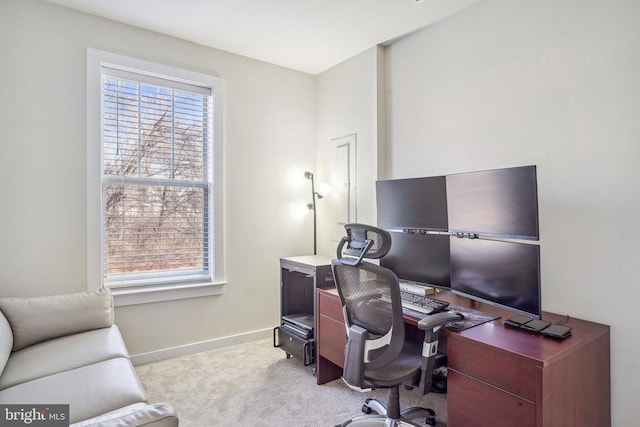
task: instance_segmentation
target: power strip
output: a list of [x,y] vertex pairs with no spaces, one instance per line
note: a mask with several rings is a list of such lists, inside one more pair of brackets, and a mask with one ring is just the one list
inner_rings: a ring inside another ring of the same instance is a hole
[[400,290],[421,296],[426,296],[434,293],[434,288],[427,286],[418,285],[408,282],[400,281],[399,286],[400,286]]

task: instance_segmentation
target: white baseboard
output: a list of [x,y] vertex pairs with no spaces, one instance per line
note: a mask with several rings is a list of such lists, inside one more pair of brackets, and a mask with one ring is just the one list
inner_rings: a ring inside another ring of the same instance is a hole
[[269,328],[236,335],[218,338],[210,340],[193,343],[175,347],[158,350],[150,352],[131,355],[131,360],[134,366],[150,363],[205,351],[212,350],[246,342],[267,338],[273,336],[273,329]]

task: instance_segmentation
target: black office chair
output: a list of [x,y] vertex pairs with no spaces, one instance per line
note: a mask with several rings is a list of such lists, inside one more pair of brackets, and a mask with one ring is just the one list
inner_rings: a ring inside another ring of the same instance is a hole
[[342,305],[347,331],[343,379],[350,387],[362,390],[380,388],[389,388],[387,404],[374,399],[367,399],[362,411],[369,414],[373,411],[378,414],[361,416],[345,422],[341,426],[354,425],[416,426],[410,420],[424,417],[428,425],[435,425],[435,415],[432,409],[415,407],[400,411],[399,386],[419,387],[423,395],[431,390],[432,373],[436,361],[439,329],[448,322],[459,319],[459,315],[445,312],[427,316],[417,326],[426,332],[423,343],[406,340],[398,277],[390,270],[362,259],[380,259],[387,253],[391,245],[391,235],[384,230],[361,224],[346,224],[346,235],[337,246],[337,258],[332,261],[333,274]]

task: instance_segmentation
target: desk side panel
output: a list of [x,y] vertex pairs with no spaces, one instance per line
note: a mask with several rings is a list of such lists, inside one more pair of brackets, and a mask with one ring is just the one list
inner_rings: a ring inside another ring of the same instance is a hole
[[582,427],[611,427],[610,346],[610,335],[608,331],[579,347],[574,348],[571,353],[560,359],[552,361],[545,370],[543,380],[544,401],[542,417],[544,421],[543,426]]

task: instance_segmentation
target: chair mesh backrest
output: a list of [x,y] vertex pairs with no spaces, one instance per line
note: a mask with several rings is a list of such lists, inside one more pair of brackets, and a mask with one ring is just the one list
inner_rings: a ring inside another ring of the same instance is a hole
[[347,236],[343,237],[337,248],[337,258],[343,262],[353,265],[360,263],[363,258],[372,259],[378,259],[387,254],[391,246],[391,235],[385,230],[363,224],[351,223],[345,225]]
[[[389,251],[391,244],[391,237],[389,233],[376,227],[360,224],[346,224],[347,235],[338,247],[338,259],[332,263],[335,282],[345,314],[345,321],[348,327],[355,325],[362,327],[374,336],[382,336],[392,331],[390,349],[392,353],[400,352],[404,339],[404,324],[398,279],[396,275],[391,270],[372,263],[359,261],[355,263],[351,259],[340,256],[344,254],[369,258],[379,258],[383,256]],[[370,246],[363,255],[362,250],[365,246],[366,240]],[[383,359],[390,358],[393,354],[387,354]]]
[[[393,325],[393,303],[395,299],[401,311],[400,297],[397,288],[397,279],[393,273],[379,266],[367,263],[362,263],[356,266],[338,264],[334,266],[334,274],[339,294],[346,311],[348,325],[355,324],[364,328],[376,335],[385,335]],[[394,281],[396,285],[395,293],[393,289]]]

